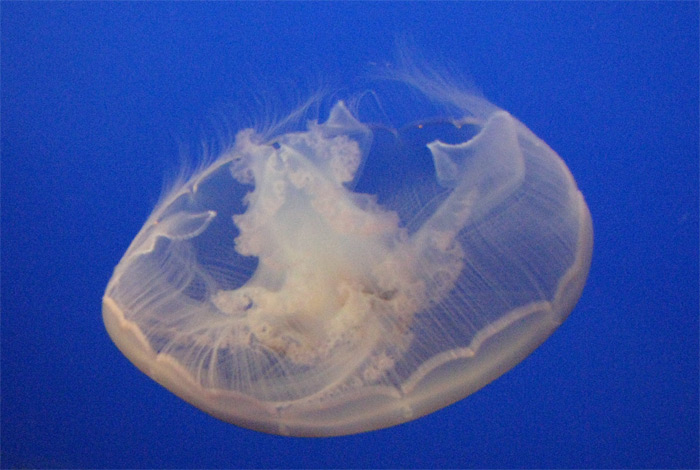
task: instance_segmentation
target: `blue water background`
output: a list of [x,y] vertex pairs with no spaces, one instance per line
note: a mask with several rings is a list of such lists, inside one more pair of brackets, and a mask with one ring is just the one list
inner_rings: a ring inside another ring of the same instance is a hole
[[[345,467],[457,467],[698,468],[698,2],[372,3],[2,3],[1,8],[2,240],[1,401],[0,462],[3,468],[96,467],[124,468]],[[255,102],[291,104],[324,79],[342,88],[370,67],[392,60],[397,38],[408,38],[432,61],[450,60],[455,69],[468,75],[487,97],[520,119],[565,159],[586,198],[594,220],[595,246],[589,281],[573,314],[553,336],[515,369],[470,397],[419,420],[385,430],[333,439],[298,439],[261,434],[218,421],[175,397],[130,365],[108,338],[101,320],[101,297],[111,272],[158,199],[165,175],[178,171],[180,149],[218,140],[220,130],[251,122]]]

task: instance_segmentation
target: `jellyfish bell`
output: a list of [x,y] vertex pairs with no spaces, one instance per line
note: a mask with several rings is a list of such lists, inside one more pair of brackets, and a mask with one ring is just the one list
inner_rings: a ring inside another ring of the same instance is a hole
[[309,121],[305,128],[263,136],[250,129],[239,132],[232,148],[179,184],[163,197],[115,269],[103,299],[103,321],[114,343],[143,372],[186,401],[226,422],[269,433],[300,436],[344,435],[388,427],[423,416],[474,393],[522,361],[566,319],[582,293],[592,254],[592,227],[589,211],[569,170],[558,155],[514,117],[484,100],[426,77],[405,81],[433,100],[442,101],[461,114],[409,124],[400,129],[362,123],[347,103],[338,100],[324,121]]

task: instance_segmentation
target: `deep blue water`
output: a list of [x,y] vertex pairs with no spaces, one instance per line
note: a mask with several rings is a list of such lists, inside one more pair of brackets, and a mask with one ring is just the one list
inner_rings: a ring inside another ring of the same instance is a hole
[[[29,3],[2,4],[2,183],[1,464],[3,468],[58,467],[461,467],[698,468],[698,207],[698,3],[264,3]],[[216,129],[251,123],[256,94],[260,102],[292,102],[324,80],[344,88],[371,65],[392,60],[397,36],[410,38],[433,62],[447,61],[471,78],[487,97],[520,119],[564,158],[586,198],[594,221],[595,247],[589,281],[574,312],[553,336],[516,368],[469,398],[421,419],[385,430],[341,438],[303,439],[266,435],[223,423],[181,401],[134,368],[109,340],[101,320],[101,297],[111,272],[157,200],[166,175],[178,171],[180,148],[218,139]]]

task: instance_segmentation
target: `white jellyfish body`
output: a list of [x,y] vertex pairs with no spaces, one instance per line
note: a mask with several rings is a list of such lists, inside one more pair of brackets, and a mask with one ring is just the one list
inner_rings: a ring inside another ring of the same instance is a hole
[[[583,289],[592,253],[592,229],[589,211],[568,169],[558,155],[510,114],[474,97],[468,98],[489,112],[451,121],[456,130],[466,122],[476,129],[474,135],[451,144],[438,138],[423,145],[432,160],[432,179],[397,182],[395,197],[382,199],[350,189],[368,153],[376,152],[371,127],[359,122],[342,101],[335,104],[325,123],[309,122],[307,129],[263,139],[251,130],[240,131],[233,148],[170,192],[155,209],[117,267],[104,295],[103,318],[110,336],[123,353],[146,374],[188,402],[221,419],[248,428],[284,435],[313,436],[343,435],[386,427],[420,417],[469,395],[515,366],[553,332],[571,312]],[[428,183],[432,196],[417,203],[401,197]]]

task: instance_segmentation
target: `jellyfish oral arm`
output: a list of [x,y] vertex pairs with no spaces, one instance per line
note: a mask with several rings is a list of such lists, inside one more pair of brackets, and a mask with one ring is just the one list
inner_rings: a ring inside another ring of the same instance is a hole
[[308,132],[288,135],[278,140],[274,148],[239,139],[239,151],[246,166],[239,165],[235,175],[252,175],[255,187],[247,196],[247,211],[232,218],[240,233],[234,243],[240,255],[257,257],[259,266],[246,284],[233,291],[217,293],[216,305],[233,316],[245,319],[255,340],[296,364],[318,364],[328,360],[334,353],[333,364],[341,357],[339,350],[347,350],[344,366],[328,374],[336,377],[324,385],[330,387],[355,371],[352,365],[358,366],[370,353],[379,337],[380,329],[371,327],[375,309],[391,309],[389,298],[398,288],[384,277],[396,278],[396,274],[380,269],[384,264],[395,263],[394,255],[404,236],[396,213],[382,209],[367,196],[355,194],[342,184],[353,179],[362,158],[360,144],[340,131],[346,126],[361,134],[362,127],[340,102],[332,112],[332,119],[322,125],[312,125]]
[[436,237],[441,233],[453,238],[460,231],[499,204],[521,184],[524,176],[524,165],[522,153],[518,142],[516,122],[506,111],[498,111],[488,119],[479,133],[469,141],[459,144],[452,145],[437,141],[427,144],[432,154],[438,183],[444,187],[453,190],[445,201],[422,228],[419,237],[426,239]]

